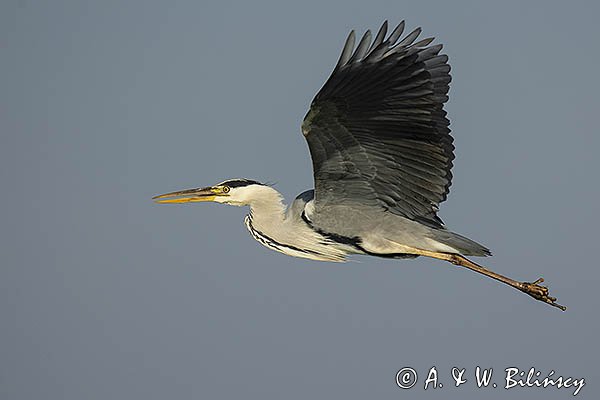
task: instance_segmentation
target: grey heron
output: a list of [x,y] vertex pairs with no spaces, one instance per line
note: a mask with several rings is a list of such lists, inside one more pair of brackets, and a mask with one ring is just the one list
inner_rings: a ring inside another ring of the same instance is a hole
[[334,70],[311,104],[301,128],[309,147],[314,173],[314,189],[303,192],[286,208],[281,194],[272,187],[249,179],[230,179],[212,186],[173,192],[153,197],[157,203],[213,202],[250,207],[245,223],[252,236],[264,246],[288,255],[315,260],[341,262],[349,255],[358,254],[400,259],[424,256],[447,261],[500,281],[552,306],[565,310],[541,283],[542,278],[532,282],[520,282],[494,272],[469,260],[465,256],[491,256],[490,251],[483,245],[447,229],[437,214],[439,204],[446,199],[451,184],[454,148],[444,104],[447,100],[451,78],[447,55],[441,54],[442,44],[431,45],[433,38],[416,41],[421,32],[419,27],[401,38],[405,25],[402,21],[388,37],[386,20],[373,39],[368,30],[355,48],[355,32],[350,32]]

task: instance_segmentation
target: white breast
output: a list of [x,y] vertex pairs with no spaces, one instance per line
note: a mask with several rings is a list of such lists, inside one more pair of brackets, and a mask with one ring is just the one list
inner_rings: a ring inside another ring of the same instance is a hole
[[287,244],[270,237],[254,227],[251,215],[247,215],[244,220],[246,227],[254,239],[266,247],[284,254],[291,256],[322,261],[328,261],[341,262],[345,261],[345,253],[328,242],[328,240],[315,232],[311,231],[305,231],[303,237],[301,232],[298,241],[298,246]]

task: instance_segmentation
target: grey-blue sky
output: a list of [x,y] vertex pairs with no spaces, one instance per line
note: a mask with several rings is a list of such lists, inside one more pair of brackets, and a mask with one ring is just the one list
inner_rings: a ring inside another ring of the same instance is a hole
[[[592,2],[397,2],[243,2],[57,1],[53,2],[3,2],[0,8],[2,59],[0,178],[3,187],[0,267],[0,397],[8,399],[205,398],[395,398],[408,395],[395,387],[394,374],[405,365],[422,372],[434,364],[441,370],[447,399],[476,394],[479,398],[567,398],[567,390],[450,388],[449,367],[530,367],[588,379],[580,397],[598,397],[596,288],[600,275],[594,255],[598,239],[597,117],[599,84],[597,70],[598,6]],[[517,279],[535,279],[542,274],[568,311],[562,314],[492,281],[434,260],[397,261],[362,258],[344,265],[310,262],[269,252],[251,240],[242,223],[244,210],[216,205],[156,206],[148,199],[155,194],[242,176],[272,182],[289,198],[312,185],[309,154],[298,127],[311,99],[329,74],[349,30],[376,29],[384,19],[403,19],[444,43],[454,71],[448,109],[457,146],[453,189],[440,214],[450,227],[490,246],[495,255],[485,265]],[[421,389],[411,390],[411,398],[432,396]]]

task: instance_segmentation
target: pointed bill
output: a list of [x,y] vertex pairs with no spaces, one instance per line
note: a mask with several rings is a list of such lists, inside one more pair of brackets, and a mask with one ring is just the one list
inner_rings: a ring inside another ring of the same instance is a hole
[[198,188],[172,192],[153,197],[153,199],[156,203],[163,204],[174,204],[194,202],[207,202],[214,201],[215,197],[225,194],[219,187],[207,187],[205,188]]

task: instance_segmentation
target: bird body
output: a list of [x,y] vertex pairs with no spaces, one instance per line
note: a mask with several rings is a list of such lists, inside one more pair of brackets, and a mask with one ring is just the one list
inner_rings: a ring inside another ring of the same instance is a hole
[[385,214],[367,209],[358,212],[355,208],[344,206],[329,206],[325,212],[316,213],[314,207],[314,189],[301,193],[287,209],[281,195],[273,187],[253,183],[243,188],[233,189],[245,192],[239,196],[247,200],[237,201],[233,204],[250,205],[250,212],[245,219],[246,226],[252,235],[258,242],[271,249],[293,256],[324,261],[345,261],[348,254],[363,254],[391,258],[411,258],[419,255],[414,253],[414,249],[469,255],[489,255],[489,249],[459,235],[444,229],[428,227],[403,217],[392,214]]
[[404,28],[403,21],[388,35],[385,21],[372,41],[371,31],[366,32],[356,47],[354,30],[348,36],[340,57],[331,75],[315,97],[300,129],[308,144],[312,161],[315,188],[301,193],[286,209],[281,194],[271,187],[250,179],[231,179],[212,186],[168,193],[154,198],[158,203],[181,203],[211,201],[233,205],[251,207],[245,223],[252,236],[264,246],[288,255],[323,261],[345,262],[347,255],[358,254],[395,258],[433,257],[460,265],[505,283],[551,305],[561,308],[548,293],[548,289],[535,282],[518,282],[486,269],[463,256],[491,256],[487,248],[447,229],[437,214],[439,204],[446,199],[451,184],[454,155],[454,146],[443,104],[447,101],[450,80],[448,57],[441,53],[442,45],[431,45],[433,37],[415,42],[422,30],[418,28],[401,38]]

